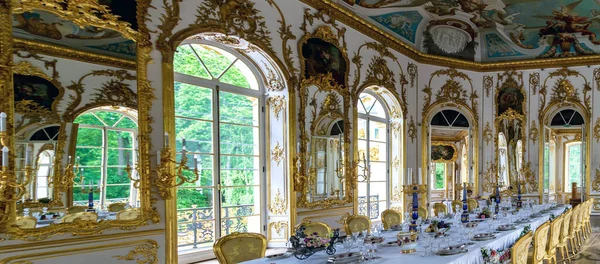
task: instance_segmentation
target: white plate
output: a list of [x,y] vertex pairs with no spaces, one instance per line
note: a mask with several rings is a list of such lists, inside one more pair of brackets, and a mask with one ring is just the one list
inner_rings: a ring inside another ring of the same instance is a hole
[[290,252],[286,252],[284,253],[276,254],[268,256],[266,258],[267,261],[282,259],[288,258],[289,257],[293,255],[294,254]]

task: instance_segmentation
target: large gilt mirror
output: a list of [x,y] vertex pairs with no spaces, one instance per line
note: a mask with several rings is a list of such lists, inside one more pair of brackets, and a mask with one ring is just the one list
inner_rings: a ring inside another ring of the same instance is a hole
[[147,112],[150,103],[139,97],[138,92],[149,89],[145,71],[148,57],[147,29],[138,27],[138,21],[145,16],[148,6],[148,2],[131,0],[121,1],[102,0],[94,1],[20,1],[11,2],[13,22],[12,30],[14,45],[13,87],[14,103],[11,107],[0,109],[9,115],[4,126],[3,146],[11,153],[8,167],[15,177],[6,192],[15,194],[1,197],[9,211],[9,217],[3,220],[7,225],[9,239],[40,239],[57,234],[68,233],[83,235],[100,233],[103,229],[115,227],[138,227],[156,219],[149,200],[149,183],[143,172],[147,162],[149,145],[138,143],[140,138],[148,138]]
[[496,144],[495,155],[495,162],[497,170],[493,179],[493,188],[494,192],[499,191],[503,194],[511,195],[517,193],[517,185],[524,180],[521,172],[524,162],[524,149],[526,117],[525,109],[526,99],[523,89],[522,74],[510,71],[499,76],[499,82],[503,82],[497,86],[496,91],[495,105],[496,109],[495,127],[496,135],[494,140]]

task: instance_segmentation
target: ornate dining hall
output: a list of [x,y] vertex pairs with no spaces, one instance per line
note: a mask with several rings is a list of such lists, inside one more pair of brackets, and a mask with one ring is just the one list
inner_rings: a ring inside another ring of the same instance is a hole
[[336,263],[517,264],[600,263],[600,158],[600,116],[600,0],[0,0],[0,264],[238,264],[317,264]]

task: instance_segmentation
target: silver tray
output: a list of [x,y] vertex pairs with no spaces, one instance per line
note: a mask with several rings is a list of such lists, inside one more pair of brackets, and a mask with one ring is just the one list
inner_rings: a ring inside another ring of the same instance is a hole
[[[362,252],[348,252],[350,253],[345,253],[337,254],[332,256],[328,259],[327,263],[343,264],[350,263],[356,263],[360,262],[363,258]],[[348,255],[352,254],[351,255],[351,256]]]
[[284,259],[289,257],[293,255],[294,254],[290,252],[286,252],[284,253],[277,254],[271,255],[266,257],[267,260],[271,260]]
[[476,241],[485,241],[495,239],[496,237],[492,235],[493,236],[479,237],[473,237],[473,239],[471,240]]
[[498,231],[508,231],[515,230],[516,228],[516,226],[512,225],[502,225],[497,228]]
[[455,246],[447,247],[441,249],[436,252],[436,255],[445,256],[454,255],[468,252],[468,249],[463,245],[459,245]]

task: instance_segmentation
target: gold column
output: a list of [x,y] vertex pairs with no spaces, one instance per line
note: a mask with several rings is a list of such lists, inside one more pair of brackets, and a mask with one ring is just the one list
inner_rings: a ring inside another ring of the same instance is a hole
[[[175,131],[174,86],[174,74],[172,62],[165,62],[163,57],[162,68],[162,85],[163,91],[162,95],[163,109],[163,130],[170,135],[169,140],[169,146],[175,146],[176,133]],[[176,187],[169,190],[171,199],[165,200],[166,210],[166,241],[167,263],[174,264],[178,264],[177,235],[177,206]],[[175,173],[174,168],[171,168],[171,173]],[[175,147],[171,149],[175,152]],[[175,182],[172,182],[173,186],[175,186]],[[160,149],[160,145],[156,147]],[[174,153],[170,153],[171,157]]]
[[[0,0],[0,87],[0,99],[0,112],[5,112],[7,115],[6,133],[1,143],[6,146],[11,150],[9,160],[9,170],[14,169],[14,154],[15,146],[13,138],[14,132],[14,102],[13,79],[12,71],[13,59],[12,20],[11,4],[9,0]],[[8,203],[0,202],[0,231],[3,231],[8,226],[12,225],[12,221],[16,220],[16,204],[13,202]]]

